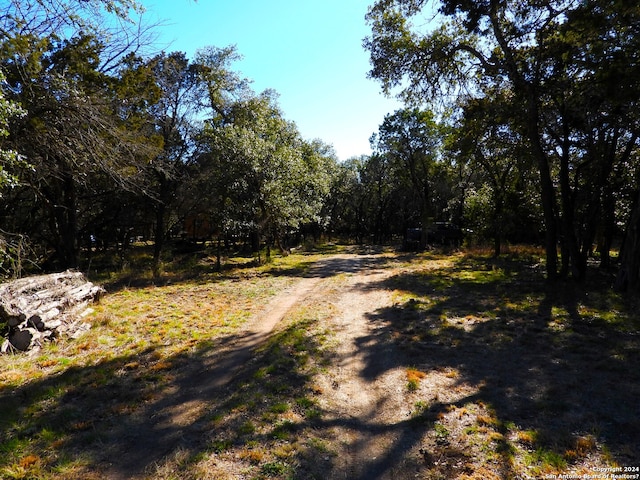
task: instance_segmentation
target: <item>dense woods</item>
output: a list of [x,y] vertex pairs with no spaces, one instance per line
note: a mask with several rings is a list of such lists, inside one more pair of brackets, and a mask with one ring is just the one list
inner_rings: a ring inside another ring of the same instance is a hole
[[[637,47],[640,9],[631,1],[572,1],[544,2],[487,0],[482,2],[441,1],[435,29],[424,30],[427,1],[396,0],[376,2],[367,14],[373,33],[364,43],[371,53],[372,77],[380,80],[387,91],[399,86],[407,101],[422,104],[427,101],[454,108],[461,158],[465,157],[473,175],[480,175],[484,182],[472,184],[476,191],[486,190],[492,218],[485,218],[484,225],[492,225],[497,250],[509,217],[520,203],[516,198],[528,191],[537,197],[539,229],[544,236],[548,279],[570,275],[581,280],[586,272],[587,259],[596,244],[603,264],[608,265],[613,241],[623,239],[617,287],[622,289],[638,287],[637,211],[640,207],[637,198],[637,120],[638,82],[634,71],[638,68]],[[526,189],[529,177],[521,169],[535,173],[533,189]],[[524,211],[510,217],[521,231],[518,220]]]
[[434,222],[450,222],[467,230],[466,242],[488,242],[498,256],[509,243],[537,243],[545,246],[547,277],[585,279],[589,258],[617,272],[615,287],[636,292],[640,286],[640,203],[638,141],[640,8],[632,1],[442,1],[434,17],[432,1],[382,0],[371,5],[367,18],[372,34],[363,41],[371,56],[371,77],[380,81],[387,94],[400,93],[407,106],[380,119],[380,131],[371,133],[372,154],[339,162],[331,146],[318,139],[305,139],[278,106],[276,91],[255,92],[232,64],[241,53],[231,47],[205,46],[191,59],[180,52],[151,52],[153,28],[135,23],[138,7],[133,0],[67,0],[63,2],[9,0],[0,17],[0,263],[3,276],[73,268],[88,269],[95,251],[117,252],[122,258],[133,240],[153,243],[153,268],[156,273],[170,242],[177,240],[208,241],[220,252],[234,244],[269,256],[273,248],[287,249],[305,237],[339,237],[361,242],[383,242],[402,239],[410,228],[422,228],[423,237]]

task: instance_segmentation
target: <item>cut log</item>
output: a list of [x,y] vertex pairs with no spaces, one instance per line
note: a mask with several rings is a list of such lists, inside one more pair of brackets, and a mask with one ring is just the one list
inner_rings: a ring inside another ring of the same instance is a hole
[[40,315],[33,315],[28,319],[27,324],[35,328],[39,331],[43,331],[45,328],[45,324],[43,320]]
[[52,320],[45,321],[44,324],[44,329],[47,330],[53,330],[57,329],[63,324],[62,320],[56,319],[50,319]]
[[26,316],[24,313],[20,313],[20,314],[9,316],[7,320],[9,327],[15,327],[19,325],[25,321],[26,320]]
[[94,285],[87,283],[88,284],[81,285],[70,290],[67,293],[68,296],[77,299],[83,299],[89,296],[91,296]]
[[33,336],[29,329],[25,329],[23,330],[18,330],[9,335],[9,343],[16,349],[22,351],[27,351],[31,345],[31,343]]
[[38,315],[42,321],[46,323],[60,315],[61,311],[61,307],[62,306],[58,305],[52,307]]
[[46,290],[53,287],[58,284],[68,284],[72,283],[79,284],[85,282],[83,273],[68,270],[63,272],[27,277],[4,284],[0,286],[0,296],[7,291],[9,291],[18,296],[34,292],[43,292],[44,296]]
[[9,326],[8,336],[0,349],[2,353],[19,350],[21,351],[38,349],[45,341],[63,334],[75,339],[90,326],[81,320],[80,314],[87,309],[88,304],[98,298],[105,290],[86,280],[80,272],[67,271],[59,273],[26,278],[0,285],[0,319]]

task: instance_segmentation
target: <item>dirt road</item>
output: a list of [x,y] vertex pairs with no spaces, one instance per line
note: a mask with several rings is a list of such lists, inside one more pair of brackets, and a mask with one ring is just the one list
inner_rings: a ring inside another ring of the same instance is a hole
[[297,480],[445,478],[472,479],[540,478],[551,475],[593,475],[615,465],[637,466],[638,438],[638,329],[637,304],[603,293],[600,282],[580,287],[546,284],[535,257],[497,259],[464,252],[412,254],[356,249],[335,255],[300,255],[280,260],[268,268],[250,266],[163,287],[113,295],[80,350],[87,364],[63,370],[49,368],[62,365],[65,345],[57,346],[55,363],[37,358],[38,368],[49,374],[0,394],[5,430],[10,440],[1,446],[24,445],[0,469],[0,477],[84,480]]
[[323,378],[329,394],[323,396],[323,408],[327,413],[327,422],[335,424],[333,435],[343,444],[343,453],[339,457],[329,478],[359,479],[384,478],[405,478],[408,472],[412,478],[418,467],[407,460],[406,455],[418,438],[406,424],[410,416],[410,407],[406,398],[406,376],[401,355],[392,344],[381,339],[383,325],[379,314],[392,305],[391,293],[383,286],[394,270],[381,255],[363,255],[345,258],[351,272],[344,281],[340,293],[333,301],[338,313],[330,320],[329,326],[340,340],[336,352],[335,360]]
[[406,387],[405,371],[392,344],[378,341],[377,332],[382,326],[376,315],[391,304],[391,294],[383,285],[394,270],[389,258],[379,253],[360,254],[350,253],[324,258],[311,267],[307,274],[299,278],[287,289],[280,293],[233,338],[218,348],[216,356],[208,361],[187,364],[179,374],[180,382],[165,393],[163,400],[135,424],[113,433],[113,437],[122,436],[108,455],[111,460],[106,477],[116,480],[143,477],[149,466],[161,461],[181,446],[195,444],[206,427],[198,420],[225,387],[233,381],[292,309],[322,299],[331,303],[334,313],[325,327],[335,335],[336,343],[331,364],[316,380],[323,392],[319,400],[323,413],[322,435],[340,450],[325,478],[349,479],[392,478],[407,470],[415,473],[417,466],[406,462],[407,452],[416,446],[418,439],[406,425],[411,409],[405,397]]
[[411,428],[412,404],[407,395],[406,362],[394,344],[384,338],[392,304],[391,292],[386,286],[386,282],[397,270],[391,257],[374,252],[366,254],[348,254],[333,256],[317,263],[309,273],[310,278],[302,279],[292,291],[279,296],[272,304],[266,323],[272,329],[295,304],[327,299],[335,309],[326,326],[337,338],[331,365],[316,379],[324,393],[321,397],[324,424],[328,426],[323,434],[335,445],[342,446],[331,472],[326,472],[326,478],[342,479],[403,478],[413,477],[425,464],[419,460],[418,445],[424,431]]

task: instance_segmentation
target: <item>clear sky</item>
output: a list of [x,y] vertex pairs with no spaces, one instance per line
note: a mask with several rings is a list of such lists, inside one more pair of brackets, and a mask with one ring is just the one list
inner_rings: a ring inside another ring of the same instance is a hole
[[231,67],[253,81],[253,89],[258,93],[270,87],[278,92],[280,106],[286,118],[295,122],[303,137],[309,140],[318,138],[332,145],[341,161],[357,155],[370,153],[369,138],[376,131],[387,113],[391,113],[402,106],[396,100],[384,98],[378,83],[366,77],[370,68],[368,53],[362,46],[362,40],[370,33],[364,17],[372,0],[197,0],[141,0],[146,9],[145,17],[148,22],[162,21],[157,46],[167,51],[183,51],[192,59],[197,49],[210,45],[218,47],[236,45],[238,53],[244,58]]

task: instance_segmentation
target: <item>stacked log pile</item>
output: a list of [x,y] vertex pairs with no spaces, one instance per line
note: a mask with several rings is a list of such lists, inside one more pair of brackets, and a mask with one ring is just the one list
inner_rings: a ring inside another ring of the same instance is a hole
[[86,280],[82,273],[73,271],[57,273],[23,278],[0,285],[0,328],[4,330],[5,338],[0,347],[0,353],[20,351],[38,351],[45,341],[64,335],[75,338],[88,329],[90,325],[83,320],[90,311],[87,306],[103,293],[104,289]]

